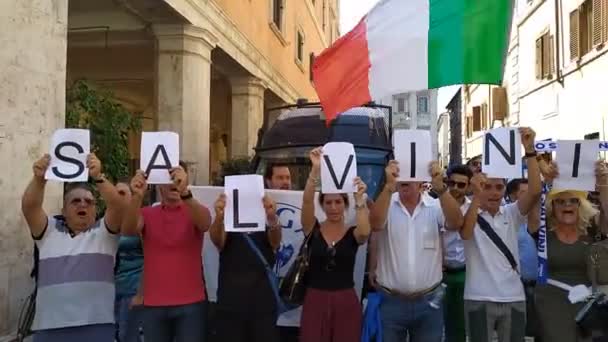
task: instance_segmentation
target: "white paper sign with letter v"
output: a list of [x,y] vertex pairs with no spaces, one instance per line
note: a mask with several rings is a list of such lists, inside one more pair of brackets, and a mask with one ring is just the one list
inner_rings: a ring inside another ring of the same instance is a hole
[[234,176],[226,176],[224,189],[226,196],[226,205],[224,214],[225,232],[248,232],[265,231],[265,226],[266,218],[262,200],[264,195],[264,190],[263,177],[260,175],[238,175]]
[[168,184],[172,183],[169,171],[174,167],[179,166],[179,134],[172,132],[143,132],[142,135],[140,161],[140,169],[147,173],[147,184]]
[[50,163],[45,175],[45,179],[66,182],[86,182],[88,179],[88,169],[86,165],[87,158],[90,152],[90,134],[89,130],[83,129],[60,129],[55,131],[52,138],[50,154]]
[[521,137],[517,128],[511,128],[501,127],[485,132],[483,140],[482,171],[490,178],[521,178],[522,174],[522,156]]
[[394,131],[394,148],[395,160],[399,162],[400,172],[398,181],[431,181],[428,169],[430,164],[433,159],[432,153],[430,132],[423,130],[409,130],[401,129]]
[[323,153],[321,163],[321,192],[326,194],[345,193],[352,193],[356,191],[354,184],[354,178],[357,177],[357,162],[354,147],[351,143],[343,142],[331,142],[323,145]]
[[569,141],[563,140],[558,142],[556,153],[556,161],[559,172],[559,177],[555,179],[553,187],[556,189],[567,190],[595,191],[595,163],[598,158],[599,152],[599,145],[597,140],[575,141]]

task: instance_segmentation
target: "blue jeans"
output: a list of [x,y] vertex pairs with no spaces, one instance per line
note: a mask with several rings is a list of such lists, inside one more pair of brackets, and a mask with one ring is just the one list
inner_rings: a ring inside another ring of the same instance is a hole
[[158,307],[144,306],[144,327],[143,327],[145,342],[204,342],[206,330],[205,327],[205,320],[206,302],[200,302],[191,304],[174,306]]
[[438,289],[424,296],[417,299],[409,300],[384,293],[380,309],[382,324],[384,342],[398,342],[407,341],[408,337],[410,342],[441,342],[444,328],[444,321],[442,303],[438,308],[434,308],[429,304],[440,292],[439,287]]
[[143,319],[142,314],[143,306],[136,306],[128,309],[133,297],[129,296],[130,297],[124,297],[115,301],[115,315],[117,334],[117,342],[140,342],[139,335],[140,329],[143,329]]

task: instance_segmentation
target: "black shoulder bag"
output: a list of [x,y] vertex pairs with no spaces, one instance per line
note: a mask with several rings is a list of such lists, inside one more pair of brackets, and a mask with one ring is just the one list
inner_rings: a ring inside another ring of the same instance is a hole
[[281,279],[279,287],[279,295],[284,302],[292,306],[299,306],[303,304],[306,291],[306,276],[310,263],[310,258],[311,248],[310,243],[312,238],[318,231],[318,222],[317,222],[308,236],[304,240],[300,248],[298,255],[283,278]]

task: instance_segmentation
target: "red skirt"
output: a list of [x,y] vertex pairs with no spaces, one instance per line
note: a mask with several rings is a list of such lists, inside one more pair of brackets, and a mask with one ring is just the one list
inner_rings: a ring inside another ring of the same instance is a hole
[[333,291],[308,288],[305,297],[301,319],[300,342],[359,342],[361,338],[362,318],[362,308],[354,289],[349,289]]

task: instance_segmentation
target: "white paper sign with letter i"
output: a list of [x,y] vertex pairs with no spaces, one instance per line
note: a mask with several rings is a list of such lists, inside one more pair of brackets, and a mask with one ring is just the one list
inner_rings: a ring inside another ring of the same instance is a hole
[[172,132],[143,132],[141,144],[140,169],[147,173],[147,184],[168,184],[172,183],[169,171],[174,167],[179,166],[179,134]]
[[517,128],[513,128],[501,127],[485,132],[483,139],[482,172],[486,174],[489,178],[521,178],[522,174],[522,156],[521,137]]
[[88,179],[88,169],[86,165],[87,158],[90,153],[90,134],[89,130],[83,129],[60,129],[54,132],[51,143],[50,157],[51,157],[49,166],[45,174],[45,179],[66,182],[86,182]]
[[234,176],[225,176],[225,185],[226,205],[224,214],[225,232],[248,232],[265,231],[265,224],[266,220],[265,211],[263,205],[264,187],[262,175],[238,175]]
[[587,140],[579,141],[562,140],[558,141],[556,153],[556,161],[560,175],[554,180],[553,189],[570,190],[595,191],[595,163],[598,158],[599,152],[599,145],[597,140]]
[[431,180],[428,169],[431,162],[434,160],[432,154],[430,132],[423,130],[409,130],[402,129],[394,131],[394,148],[395,160],[399,162],[400,172],[398,181],[413,181],[422,182]]
[[356,191],[354,184],[354,178],[357,177],[357,162],[354,147],[351,143],[343,142],[331,142],[323,145],[323,153],[321,161],[321,192],[326,194],[345,193],[352,193]]

